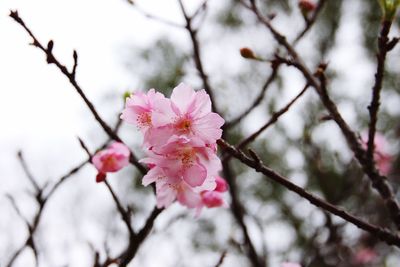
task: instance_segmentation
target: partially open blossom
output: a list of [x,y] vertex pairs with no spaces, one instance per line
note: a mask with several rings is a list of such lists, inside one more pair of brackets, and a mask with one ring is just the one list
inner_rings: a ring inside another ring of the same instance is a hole
[[353,263],[358,264],[368,264],[373,262],[377,259],[378,255],[377,254],[373,249],[369,248],[362,248],[356,252],[353,259]]
[[301,267],[301,265],[297,263],[287,262],[285,262],[281,264],[281,267]]
[[[392,155],[388,152],[388,146],[387,141],[384,136],[378,133],[375,134],[374,145],[374,160],[379,171],[382,175],[388,175],[391,171],[393,160],[394,160]],[[367,145],[368,135],[363,133],[362,138],[362,142],[364,149],[367,149]]]
[[96,178],[96,182],[102,182],[106,177],[106,173],[110,172],[114,172],[118,171],[129,164],[129,160],[130,152],[127,146],[122,143],[118,142],[114,142],[105,149],[98,152],[92,158],[92,162],[98,171],[98,174]]
[[307,13],[315,10],[316,9],[316,5],[313,1],[309,0],[300,0],[298,4],[303,14],[307,14]]

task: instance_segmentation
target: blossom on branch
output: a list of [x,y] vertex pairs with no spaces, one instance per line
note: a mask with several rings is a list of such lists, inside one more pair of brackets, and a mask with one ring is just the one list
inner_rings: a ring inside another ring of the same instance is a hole
[[92,162],[98,171],[96,178],[96,182],[102,182],[106,177],[106,173],[111,172],[116,172],[129,164],[129,160],[130,152],[128,148],[122,143],[118,142],[114,142],[105,149],[98,152],[92,157]]
[[199,210],[203,207],[213,207],[224,206],[223,194],[227,189],[226,182],[217,176],[222,167],[221,162],[216,153],[216,142],[222,135],[221,127],[224,122],[222,117],[211,111],[211,100],[205,90],[196,91],[181,82],[173,91],[170,99],[152,89],[146,94],[140,93],[133,94],[128,99],[121,118],[127,122],[138,126],[144,135],[143,146],[146,150],[147,157],[139,161],[148,165],[150,170],[143,178],[143,186],[155,183],[158,208],[167,207],[175,200],[189,208],[195,208]]

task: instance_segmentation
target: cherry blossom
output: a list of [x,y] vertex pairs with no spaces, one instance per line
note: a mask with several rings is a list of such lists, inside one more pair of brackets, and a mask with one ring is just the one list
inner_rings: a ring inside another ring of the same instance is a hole
[[173,91],[170,99],[152,89],[147,94],[141,93],[134,94],[128,99],[121,118],[127,122],[138,126],[144,136],[143,146],[147,156],[139,161],[151,168],[143,178],[142,182],[145,187],[155,183],[157,204],[159,208],[169,206],[175,201],[189,208],[193,208],[199,211],[204,207],[214,207],[227,206],[222,195],[227,189],[226,181],[217,176],[222,167],[221,162],[217,155],[217,147],[216,142],[222,135],[221,127],[225,121],[216,113],[212,112],[210,96],[203,90],[196,91],[181,82]]

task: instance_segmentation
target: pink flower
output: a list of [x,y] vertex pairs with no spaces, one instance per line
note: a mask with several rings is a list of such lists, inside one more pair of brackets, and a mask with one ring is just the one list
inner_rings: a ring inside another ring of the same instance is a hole
[[[375,148],[374,151],[374,160],[378,169],[379,170],[381,174],[386,175],[390,174],[392,166],[393,161],[393,157],[388,151],[388,145],[386,140],[384,136],[378,133],[376,133],[374,141]],[[365,150],[366,148],[367,150],[367,145],[368,135],[363,133],[362,138],[362,144]]]
[[301,267],[301,265],[297,263],[287,262],[283,262],[281,265],[281,267]]
[[195,208],[199,210],[203,207],[217,207],[225,205],[223,194],[227,189],[226,181],[217,176],[221,168],[221,160],[216,156],[217,148],[216,142],[221,136],[222,132],[221,127],[225,121],[218,114],[211,112],[211,103],[210,98],[204,90],[196,92],[191,88],[182,83],[174,89],[170,99],[152,89],[147,94],[139,93],[133,95],[128,99],[121,118],[130,123],[137,125],[144,135],[144,147],[146,151],[147,157],[139,161],[146,164],[150,169],[144,177],[142,182],[144,187],[155,182],[157,203],[158,208],[167,207],[176,200],[181,204],[189,208]]
[[211,102],[208,94],[203,90],[195,92],[192,88],[182,83],[175,87],[171,96],[171,106],[162,106],[162,108],[153,121],[154,125],[159,128],[153,133],[158,136],[184,135],[189,138],[195,138],[200,140],[206,144],[213,144],[221,137],[222,131],[220,128],[224,123],[223,118],[216,113],[211,112]]
[[356,254],[354,255],[353,262],[356,264],[367,264],[372,262],[375,261],[378,256],[376,252],[373,249],[369,248],[361,248],[363,249],[358,250]]
[[129,164],[130,151],[127,146],[122,143],[114,142],[105,149],[98,152],[92,157],[92,162],[98,171],[98,175],[96,177],[96,182],[102,182],[106,177],[106,173],[110,172],[114,172],[118,171]]
[[[216,175],[221,168],[221,164],[220,160],[216,155],[213,150],[206,146],[201,146],[201,144],[184,136],[173,136],[166,145],[156,148],[152,148],[148,153],[148,157],[140,161],[149,164],[153,164],[161,168],[167,177],[178,177],[183,179],[186,183],[192,187],[198,187],[204,184],[207,177],[215,180]],[[211,185],[213,190],[216,187],[215,182]],[[148,176],[150,172],[144,177]]]

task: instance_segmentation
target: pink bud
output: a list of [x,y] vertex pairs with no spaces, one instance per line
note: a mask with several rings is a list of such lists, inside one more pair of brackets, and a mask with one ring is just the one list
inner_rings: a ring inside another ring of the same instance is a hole
[[129,160],[130,152],[128,148],[123,143],[115,142],[105,149],[100,151],[93,156],[92,162],[96,168],[99,172],[95,180],[98,182],[104,181],[107,172],[114,172],[118,171],[129,164]]
[[214,190],[218,192],[226,192],[228,190],[228,186],[226,180],[221,177],[217,176],[216,179],[216,188]]
[[202,197],[202,201],[205,206],[209,208],[218,207],[223,206],[224,204],[222,193],[214,191],[205,191],[201,193]]
[[309,0],[300,0],[298,6],[299,4],[299,7],[303,13],[307,13],[315,10],[316,8],[316,7],[315,3]]

